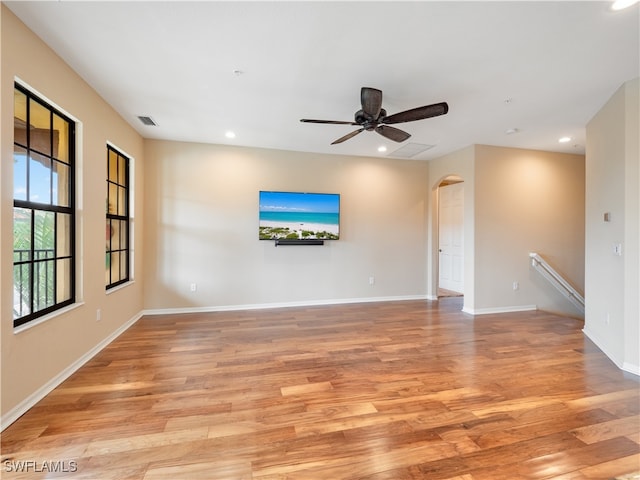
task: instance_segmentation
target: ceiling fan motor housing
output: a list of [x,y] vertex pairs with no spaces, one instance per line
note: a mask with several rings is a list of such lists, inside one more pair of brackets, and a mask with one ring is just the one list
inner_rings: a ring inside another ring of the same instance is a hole
[[367,130],[373,130],[378,124],[382,122],[386,116],[386,109],[380,109],[380,112],[377,118],[373,118],[373,116],[367,114],[362,110],[358,110],[355,114],[355,123],[363,126]]

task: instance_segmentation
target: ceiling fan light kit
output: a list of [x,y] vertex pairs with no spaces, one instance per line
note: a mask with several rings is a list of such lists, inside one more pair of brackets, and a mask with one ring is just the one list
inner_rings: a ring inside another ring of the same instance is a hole
[[306,123],[337,124],[359,126],[360,128],[333,141],[331,145],[341,143],[357,135],[363,131],[374,131],[386,138],[396,142],[403,142],[412,136],[404,131],[388,125],[415,121],[440,116],[448,113],[448,104],[443,102],[411,109],[388,116],[386,110],[382,108],[382,91],[378,89],[369,87],[361,87],[361,104],[362,108],[355,113],[353,122],[328,120],[303,119],[299,120]]

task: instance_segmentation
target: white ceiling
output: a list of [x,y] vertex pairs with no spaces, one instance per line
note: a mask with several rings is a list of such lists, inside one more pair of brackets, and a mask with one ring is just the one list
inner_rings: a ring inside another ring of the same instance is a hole
[[[432,159],[475,143],[584,154],[586,124],[623,83],[639,75],[639,5],[615,13],[608,2],[581,1],[505,2],[366,2],[362,1],[336,2],[4,2],[8,7],[72,67],[144,137],[324,153],[395,157],[394,150],[409,143],[435,145],[414,159]],[[300,123],[300,117],[351,121],[360,104],[360,87],[377,87],[384,92],[383,106],[389,114],[446,100],[450,110],[445,116],[396,125],[413,136],[400,145],[372,132],[365,132],[339,145],[329,144],[357,127]],[[151,116],[159,126],[143,126],[136,117],[140,115]],[[559,136],[573,137],[570,143],[558,144]],[[233,141],[224,136],[229,129],[237,134]],[[387,153],[377,153],[379,145],[387,145]],[[504,133],[514,127],[518,133]]]

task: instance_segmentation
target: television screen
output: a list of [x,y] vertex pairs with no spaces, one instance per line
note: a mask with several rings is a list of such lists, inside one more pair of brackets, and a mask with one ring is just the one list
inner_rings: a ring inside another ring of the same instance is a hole
[[340,194],[289,192],[259,191],[259,239],[264,240],[335,240],[339,239]]

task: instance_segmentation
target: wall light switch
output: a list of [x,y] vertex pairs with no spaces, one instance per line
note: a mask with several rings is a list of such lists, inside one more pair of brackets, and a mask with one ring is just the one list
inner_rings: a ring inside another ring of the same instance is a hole
[[610,212],[605,212],[604,215],[604,222],[610,222],[611,220],[611,216]]
[[613,251],[614,255],[621,256],[622,256],[622,244],[620,243],[617,243],[613,244]]

